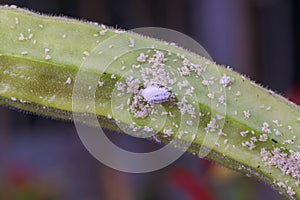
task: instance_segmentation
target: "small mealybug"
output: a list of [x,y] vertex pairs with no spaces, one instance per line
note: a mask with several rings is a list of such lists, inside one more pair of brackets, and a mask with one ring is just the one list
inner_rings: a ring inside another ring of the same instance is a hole
[[171,94],[168,90],[162,87],[152,86],[148,86],[148,87],[142,90],[141,91],[140,93],[146,101],[150,104],[157,104],[165,102],[170,100]]

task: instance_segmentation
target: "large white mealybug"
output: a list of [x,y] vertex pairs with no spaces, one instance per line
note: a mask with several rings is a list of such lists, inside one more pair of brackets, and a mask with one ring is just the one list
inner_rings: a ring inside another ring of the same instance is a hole
[[170,100],[171,94],[168,90],[162,87],[152,86],[148,86],[148,87],[142,90],[141,91],[140,93],[146,101],[150,104],[156,104],[165,102],[169,100]]

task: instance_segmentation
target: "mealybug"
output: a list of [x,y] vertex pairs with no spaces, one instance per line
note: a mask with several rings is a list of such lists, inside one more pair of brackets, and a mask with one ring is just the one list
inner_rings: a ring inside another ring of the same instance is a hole
[[141,91],[140,93],[146,101],[150,104],[157,104],[165,102],[169,100],[171,96],[171,93],[166,89],[162,87],[152,86],[148,86],[148,87],[142,90]]

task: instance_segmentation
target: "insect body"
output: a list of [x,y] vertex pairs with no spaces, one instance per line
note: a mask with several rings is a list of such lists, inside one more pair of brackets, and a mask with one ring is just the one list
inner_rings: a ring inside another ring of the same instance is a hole
[[146,101],[150,104],[157,104],[165,102],[169,100],[171,96],[171,93],[166,89],[162,87],[152,86],[150,86],[142,90],[141,91],[140,93]]

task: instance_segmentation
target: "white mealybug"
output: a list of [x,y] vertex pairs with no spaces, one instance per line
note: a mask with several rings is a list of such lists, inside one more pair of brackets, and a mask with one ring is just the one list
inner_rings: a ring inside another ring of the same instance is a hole
[[166,89],[162,87],[152,86],[148,86],[148,87],[142,90],[141,91],[140,93],[146,101],[150,104],[156,104],[165,102],[169,100],[171,96],[171,93]]

